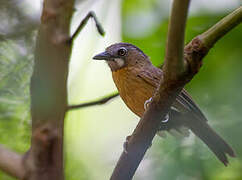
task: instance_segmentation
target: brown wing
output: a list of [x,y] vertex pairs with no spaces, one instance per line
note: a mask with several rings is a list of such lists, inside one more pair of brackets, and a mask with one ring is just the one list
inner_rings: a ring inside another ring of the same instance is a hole
[[155,88],[157,88],[159,86],[160,80],[163,74],[162,70],[153,66],[154,65],[149,65],[151,66],[145,66],[145,69],[142,69],[138,72],[137,77],[141,78],[144,81],[151,86]]
[[[172,109],[171,110],[169,115],[171,120],[166,123],[161,130],[169,130],[174,128],[180,132],[179,127],[184,125],[192,130],[192,132],[202,140],[211,150],[224,165],[227,166],[228,162],[227,154],[232,157],[236,156],[232,148],[227,144],[225,140],[218,135],[209,125],[206,118],[200,110],[189,94],[188,94],[184,88],[178,96],[172,107],[175,107],[176,110]],[[154,67],[151,69],[147,69],[139,74],[137,75],[144,81],[149,84],[153,87],[158,87],[162,73],[160,69]]]
[[[206,117],[204,115],[196,104],[192,99],[190,95],[187,93],[185,89],[183,89],[181,93],[178,96],[175,102],[174,101],[174,106],[177,110],[182,112],[185,113],[189,112],[193,114],[196,118],[206,121],[207,121]],[[163,73],[162,70],[153,66],[146,66],[146,69],[141,70],[137,76],[147,83],[151,85],[152,87],[157,88],[159,84]]]

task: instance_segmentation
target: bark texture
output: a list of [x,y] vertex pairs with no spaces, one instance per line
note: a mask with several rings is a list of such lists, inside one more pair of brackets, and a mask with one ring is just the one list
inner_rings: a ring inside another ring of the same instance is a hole
[[35,60],[34,70],[31,81],[31,104],[32,126],[32,132],[31,147],[25,158],[24,164],[26,169],[25,178],[27,180],[51,180],[56,179],[60,180],[64,179],[63,160],[63,134],[64,120],[67,107],[67,85],[68,65],[71,52],[71,46],[68,42],[69,36],[70,23],[73,10],[74,0],[44,0],[43,9],[36,45]]

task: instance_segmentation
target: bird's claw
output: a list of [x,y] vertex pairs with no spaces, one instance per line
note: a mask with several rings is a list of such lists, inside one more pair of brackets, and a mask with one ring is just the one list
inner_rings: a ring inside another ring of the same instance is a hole
[[[149,99],[145,101],[144,106],[145,111],[146,110],[151,102],[152,102],[152,97],[150,98]],[[160,121],[163,123],[167,123],[169,120],[169,115],[167,114],[164,119],[165,120]]]
[[127,136],[125,141],[123,145],[124,153],[126,153],[127,155],[128,151],[128,147],[129,139],[131,138],[131,134],[130,136]]
[[167,114],[164,119],[165,120],[160,121],[163,123],[167,123],[169,120],[169,115]]
[[[150,98],[149,99],[145,101],[144,106],[145,111],[146,110],[151,102],[152,102],[152,97]],[[162,123],[167,123],[169,120],[169,115],[167,114],[164,119],[163,121],[162,119]]]
[[151,102],[152,101],[152,97],[150,98],[149,99],[145,101],[144,106],[145,111],[146,110]]
[[160,124],[158,130],[159,131],[169,130],[170,129],[169,126],[169,115],[168,114],[163,118],[165,119],[162,119]]

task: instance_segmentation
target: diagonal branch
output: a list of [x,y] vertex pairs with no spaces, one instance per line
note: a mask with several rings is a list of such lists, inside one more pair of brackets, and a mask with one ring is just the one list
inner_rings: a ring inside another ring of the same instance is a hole
[[24,157],[14,152],[7,149],[1,145],[0,146],[0,169],[7,173],[8,174],[19,179],[23,179],[24,177],[25,170],[22,163]]
[[96,26],[97,29],[100,35],[104,36],[105,34],[105,32],[102,26],[101,27],[101,23],[98,20],[95,13],[92,11],[90,11],[86,16],[80,23],[78,27],[74,33],[69,40],[70,43],[73,43],[73,41],[85,26],[89,19],[92,18],[94,19]]
[[[164,77],[161,83],[158,91],[154,95],[151,103],[141,119],[128,142],[128,153],[123,152],[115,168],[111,177],[111,180],[131,180],[138,166],[151,143],[156,133],[161,121],[165,116],[170,108],[171,105],[186,83],[190,81],[198,71],[201,66],[201,61],[216,41],[221,38],[229,31],[241,22],[242,17],[241,7],[233,12],[203,34],[194,38],[184,49],[184,61],[181,53],[181,49],[183,46],[185,22],[186,22],[187,11],[189,0],[174,0],[172,10],[169,28],[165,61],[165,65],[163,67],[164,73]],[[181,36],[179,37],[173,37],[175,36]],[[172,29],[177,28],[179,29]]]
[[[174,82],[168,80],[173,78],[173,77],[177,78],[180,73],[183,66],[183,56],[184,32],[186,21],[188,8],[189,4],[189,0],[174,0],[173,3],[171,15],[171,20],[169,26],[169,30],[167,44],[167,49],[164,70],[166,74],[164,80],[161,84],[158,91],[153,98],[151,103],[147,110],[139,122],[132,135],[128,143],[128,153],[123,152],[115,168],[111,177],[111,180],[131,180],[145,153],[149,147],[157,131],[162,119],[166,116],[171,105],[180,91],[182,90],[183,86],[181,85],[174,84]],[[176,33],[177,29],[173,28],[179,28],[180,33]],[[172,37],[176,35],[176,38]],[[176,42],[172,42],[173,39]]]
[[68,110],[73,110],[87,107],[92,106],[105,104],[106,103],[112,99],[120,95],[118,94],[120,93],[116,92],[110,95],[107,95],[97,100],[96,100],[89,102],[76,105],[72,105],[68,106]]
[[210,48],[220,39],[227,33],[235,27],[242,22],[242,6],[241,6],[228,15],[221,20],[205,32],[198,36],[199,38],[202,42],[205,47]]
[[196,37],[189,43],[185,46],[184,53],[185,51],[185,56],[186,62],[189,64],[186,64],[188,69],[192,72],[188,78],[189,81],[199,70],[202,65],[202,60],[203,58],[218,40],[222,38],[224,35],[242,22],[242,6],[241,6],[235,10],[231,13],[225,17],[209,29],[207,31]]

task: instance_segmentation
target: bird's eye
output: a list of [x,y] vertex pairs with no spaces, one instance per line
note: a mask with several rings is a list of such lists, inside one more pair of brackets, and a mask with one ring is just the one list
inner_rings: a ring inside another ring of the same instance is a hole
[[127,49],[126,49],[122,47],[122,49],[121,47],[118,51],[118,55],[121,56],[125,56],[127,52]]

